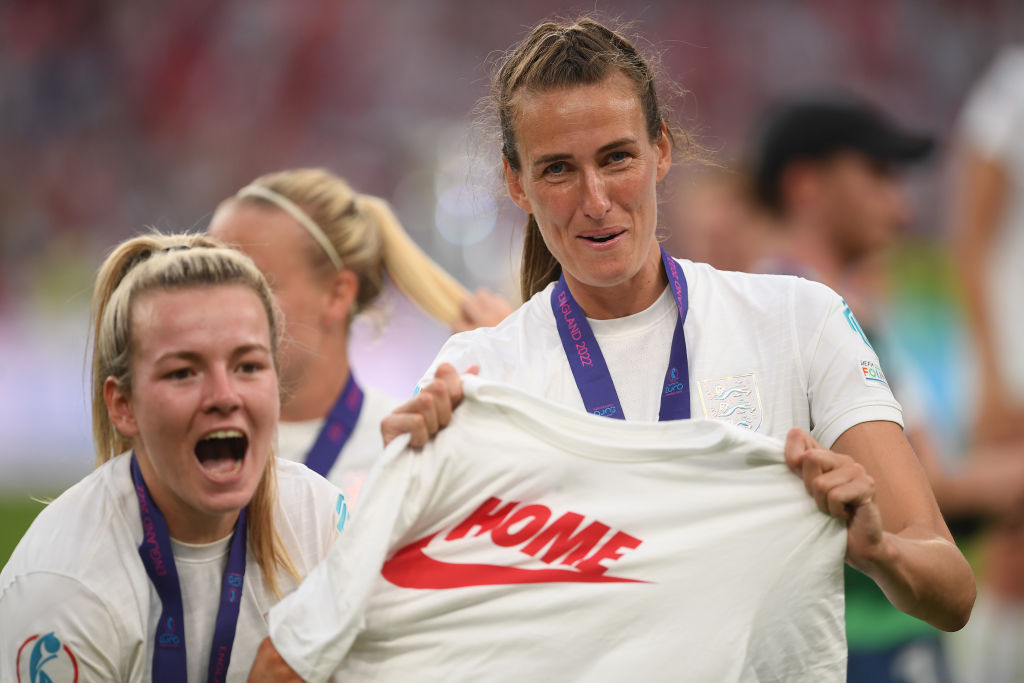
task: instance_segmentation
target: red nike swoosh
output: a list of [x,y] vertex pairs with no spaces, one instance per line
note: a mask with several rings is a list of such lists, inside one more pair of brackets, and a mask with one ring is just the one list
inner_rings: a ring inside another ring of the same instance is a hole
[[588,573],[570,569],[529,569],[496,565],[451,563],[437,560],[425,554],[423,550],[440,531],[401,548],[382,566],[381,573],[386,580],[399,587],[422,589],[447,589],[473,586],[565,582],[617,583],[621,582],[650,583],[646,581]]

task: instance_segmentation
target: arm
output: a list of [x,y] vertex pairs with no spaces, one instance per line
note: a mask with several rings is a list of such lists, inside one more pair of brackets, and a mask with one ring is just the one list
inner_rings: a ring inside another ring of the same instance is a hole
[[896,608],[946,631],[956,631],[966,624],[975,600],[975,582],[969,565],[952,540],[921,467],[898,424],[876,421],[858,424],[842,433],[830,452],[803,431],[795,428],[787,436],[786,459],[791,468],[803,477],[805,486],[823,512],[848,522],[847,562],[873,579]]
[[1012,403],[1001,375],[986,291],[986,274],[989,256],[1002,218],[1008,186],[1007,171],[1001,162],[984,156],[974,148],[969,146],[965,149],[955,243],[964,290],[966,314],[978,352],[981,383],[979,395],[981,400],[977,414],[976,431],[981,440],[999,439],[1020,429],[1022,413],[1011,409]]
[[941,511],[947,519],[979,516],[993,518],[1003,517],[1024,505],[1024,440],[977,447],[967,454],[965,467],[954,473],[949,472],[941,460],[931,436],[926,429],[908,429],[906,434],[925,471]]
[[503,298],[485,289],[479,289],[473,294],[468,296],[461,302],[459,316],[451,325],[452,331],[456,333],[474,329],[478,327],[492,327],[498,324],[508,316],[513,310]]

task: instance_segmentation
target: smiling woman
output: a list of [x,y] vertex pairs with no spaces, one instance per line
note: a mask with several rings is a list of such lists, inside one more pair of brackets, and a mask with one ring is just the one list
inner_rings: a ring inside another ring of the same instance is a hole
[[98,274],[93,303],[94,341],[92,368],[93,425],[98,469],[47,506],[24,536],[0,578],[0,679],[39,680],[44,668],[50,680],[74,680],[56,675],[62,670],[79,671],[83,680],[135,681],[244,680],[266,626],[263,615],[323,557],[336,535],[339,490],[307,469],[273,457],[273,446],[280,409],[276,358],[278,329],[273,298],[265,279],[248,258],[207,236],[153,234],[126,241],[109,256]]

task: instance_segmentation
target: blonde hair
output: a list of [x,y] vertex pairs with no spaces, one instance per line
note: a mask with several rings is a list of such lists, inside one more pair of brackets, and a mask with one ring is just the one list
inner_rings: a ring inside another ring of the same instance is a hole
[[[155,232],[125,241],[113,250],[99,270],[93,294],[91,313],[92,343],[91,383],[93,435],[98,466],[133,447],[132,441],[118,432],[109,416],[104,399],[104,383],[108,377],[114,378],[123,393],[130,396],[132,389],[132,306],[137,297],[146,292],[225,285],[242,285],[257,294],[266,312],[271,334],[271,350],[276,360],[278,325],[273,295],[266,281],[249,258],[208,236],[191,234],[167,235]],[[301,579],[273,523],[277,494],[275,457],[269,457],[262,477],[248,506],[248,546],[261,568],[271,591],[280,597],[276,568],[282,567],[297,580]]]
[[[344,268],[353,272],[358,280],[357,310],[362,310],[374,302],[382,290],[384,270],[405,295],[435,319],[450,325],[459,317],[461,301],[469,294],[464,287],[426,255],[410,238],[387,203],[380,198],[355,192],[346,181],[323,169],[306,168],[281,171],[261,176],[221,204],[245,202],[251,204],[276,207],[289,213],[308,231],[319,245],[308,253],[312,269],[327,272]],[[313,224],[309,225],[291,210],[298,206]],[[331,248],[324,247],[319,235],[325,236]],[[271,192],[260,192],[259,187]]]

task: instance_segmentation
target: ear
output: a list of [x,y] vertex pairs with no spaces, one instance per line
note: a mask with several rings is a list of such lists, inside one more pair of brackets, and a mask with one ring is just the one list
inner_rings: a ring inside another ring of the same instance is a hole
[[115,378],[109,376],[104,383],[103,389],[104,399],[110,420],[121,435],[129,437],[136,437],[139,433],[139,429],[135,419],[129,398]]
[[338,324],[347,325],[357,301],[359,286],[358,278],[352,270],[344,269],[333,274],[330,279],[326,295],[326,303],[324,311],[324,320],[327,325],[332,327]]
[[505,177],[509,194],[513,201],[522,209],[529,214],[533,213],[531,205],[523,189],[521,181],[520,173],[512,169],[506,157],[503,154],[502,158]]
[[657,181],[662,181],[672,166],[672,147],[669,138],[666,124],[663,119],[661,126],[661,133],[658,141],[655,146],[658,155],[657,166]]

